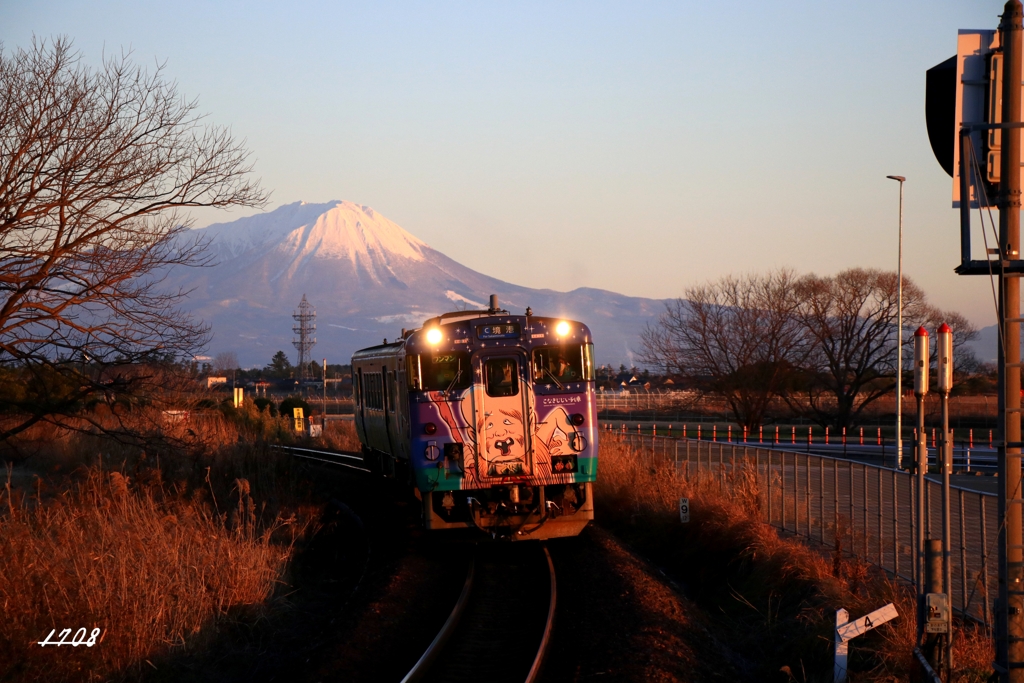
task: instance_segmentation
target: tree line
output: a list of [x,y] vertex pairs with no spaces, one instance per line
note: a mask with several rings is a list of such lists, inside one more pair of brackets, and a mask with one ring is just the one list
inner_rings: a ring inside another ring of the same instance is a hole
[[[788,269],[738,276],[731,275],[686,289],[683,297],[669,301],[657,322],[646,327],[641,333],[642,362],[683,378],[691,387],[723,398],[740,426],[755,427],[762,424],[771,403],[781,400],[796,414],[820,424],[839,428],[855,426],[868,405],[895,391],[897,359],[898,279],[895,272],[855,268],[830,276],[800,275]],[[977,330],[959,313],[940,310],[928,303],[924,291],[909,278],[903,276],[904,359],[912,355],[913,331],[922,325],[932,333],[943,321],[954,330],[954,369],[960,373],[977,371],[979,363],[965,343],[977,337]],[[904,362],[905,370],[913,370],[910,362]]]

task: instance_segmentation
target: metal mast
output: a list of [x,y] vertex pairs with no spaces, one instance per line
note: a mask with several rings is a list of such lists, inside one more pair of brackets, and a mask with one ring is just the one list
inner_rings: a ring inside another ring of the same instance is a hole
[[293,332],[298,336],[292,343],[298,351],[298,379],[303,382],[309,373],[309,366],[311,362],[311,350],[316,343],[316,339],[314,335],[316,328],[315,320],[316,316],[315,308],[307,301],[305,293],[293,317],[296,323],[293,327]]
[[1020,274],[1004,270],[1008,262],[1020,259],[1020,128],[1014,125],[1021,121],[1021,57],[1024,10],[1019,0],[1011,0],[1005,5],[1000,26],[1004,68],[1003,82],[1002,123],[1007,126],[1002,132],[1001,176],[999,197],[1000,221],[1000,343],[999,348],[1000,378],[1000,404],[999,418],[1002,435],[999,453],[1000,570],[996,658],[1000,681],[1018,683],[1024,681],[1024,554],[1022,546],[1021,447]]

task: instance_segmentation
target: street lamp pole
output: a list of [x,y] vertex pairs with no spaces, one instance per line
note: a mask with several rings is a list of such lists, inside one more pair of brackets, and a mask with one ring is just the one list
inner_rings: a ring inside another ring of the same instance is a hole
[[898,320],[897,339],[896,418],[896,470],[902,469],[903,448],[902,443],[902,344],[903,322],[902,289],[902,256],[903,234],[903,185],[906,179],[902,176],[890,175],[886,178],[899,181],[899,235],[898,258]]

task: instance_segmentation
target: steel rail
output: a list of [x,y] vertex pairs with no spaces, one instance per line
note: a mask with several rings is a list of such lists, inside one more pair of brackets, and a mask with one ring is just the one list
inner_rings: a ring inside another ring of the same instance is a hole
[[538,677],[549,645],[554,623],[557,594],[556,577],[553,561],[548,548],[544,546],[544,550],[550,573],[550,594],[548,614],[542,638],[536,656],[526,679],[526,683],[534,683]]
[[469,601],[472,590],[475,571],[475,557],[471,562],[462,592],[453,610],[438,634],[424,653],[403,679],[401,683],[410,683],[421,680],[453,634]]
[[[270,449],[283,451],[295,457],[311,460],[327,464],[335,465],[366,473],[372,473],[368,468],[342,461],[343,458],[363,464],[364,462],[361,456],[351,452],[318,450],[306,448],[277,445],[272,445]],[[326,458],[316,456],[327,456]]]
[[[412,683],[428,676],[431,668],[447,645],[457,628],[470,601],[475,573],[475,560],[470,566],[462,593],[451,614],[431,644],[413,667],[402,680],[402,683]],[[549,599],[543,632],[529,671],[525,679],[526,683],[535,683],[538,679],[551,641],[555,620],[557,597],[557,585],[554,564],[548,548],[543,547],[549,573]]]

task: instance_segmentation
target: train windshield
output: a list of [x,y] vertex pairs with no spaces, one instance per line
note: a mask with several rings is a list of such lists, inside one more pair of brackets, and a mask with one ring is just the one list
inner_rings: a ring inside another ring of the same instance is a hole
[[469,354],[465,352],[440,352],[408,357],[407,364],[409,371],[409,388],[413,390],[435,391],[462,390],[470,386],[473,380],[473,375]]
[[584,344],[577,346],[547,346],[536,348],[533,353],[534,379],[535,384],[543,384],[561,386],[567,383],[593,380],[593,344]]

